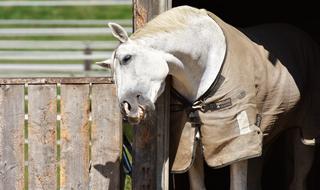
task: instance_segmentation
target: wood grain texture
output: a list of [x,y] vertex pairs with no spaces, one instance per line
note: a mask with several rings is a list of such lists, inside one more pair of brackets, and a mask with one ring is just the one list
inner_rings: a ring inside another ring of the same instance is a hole
[[64,84],[90,84],[88,83],[108,84],[113,83],[113,81],[112,77],[108,76],[104,77],[40,77],[20,78],[0,78],[0,84],[48,84],[55,84],[59,83]]
[[24,85],[0,85],[0,189],[7,190],[14,189],[18,190],[22,190],[24,186]]
[[152,189],[163,190],[169,190],[169,130],[170,96],[170,90],[167,88],[163,94],[158,98],[156,105],[156,109],[154,113],[150,115],[148,119],[139,126],[135,126],[134,130],[133,153],[133,189],[154,190]]
[[134,8],[133,13],[134,24],[133,22],[134,31],[135,31],[143,26],[150,20],[161,13],[171,8],[172,6],[172,0],[133,0],[133,4]]
[[29,114],[28,121],[28,126],[29,154],[29,189],[53,190],[57,188],[56,169],[57,166],[56,161],[57,154],[56,141],[56,122],[57,114],[56,85],[28,85],[28,99],[29,97],[28,106]]
[[[169,138],[170,112],[170,87],[171,86],[167,85],[165,90],[162,96],[158,99],[157,103],[157,107],[156,109],[157,113],[163,113],[157,119],[157,165],[156,163],[157,169],[156,167],[157,175],[157,189],[162,190],[168,190],[169,188]],[[170,84],[170,79],[168,78],[165,84]]]
[[92,87],[92,120],[91,137],[92,147],[91,149],[92,155],[90,175],[90,189],[95,190],[115,190],[120,189],[120,157],[122,148],[122,118],[120,115],[119,104],[116,95],[116,89],[115,85],[107,84],[94,84]]
[[64,190],[68,190],[72,189],[77,190],[87,190],[89,186],[89,113],[90,109],[89,100],[89,87],[88,83],[83,85],[61,85],[61,151],[60,168],[61,166],[60,175],[60,188]]
[[[163,95],[158,100],[156,104],[156,110],[141,126],[137,126],[134,128],[133,157],[133,179],[132,185],[134,190],[161,189],[165,190],[169,188],[169,182],[168,178],[169,168],[168,164],[169,162],[168,154],[169,142],[169,106],[170,102],[169,91],[165,91]],[[133,0],[134,6],[134,31],[144,26],[145,23],[164,11],[171,7],[171,0]],[[170,86],[169,81],[166,86]]]

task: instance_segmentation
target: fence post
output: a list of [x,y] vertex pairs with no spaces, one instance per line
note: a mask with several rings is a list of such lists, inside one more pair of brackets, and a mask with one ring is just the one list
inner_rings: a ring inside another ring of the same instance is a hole
[[[87,71],[91,70],[92,60],[89,58],[85,58],[84,63],[84,70]],[[92,51],[87,43],[85,50],[84,48],[84,55],[88,55],[88,56],[92,55]]]
[[[134,127],[133,157],[133,173],[132,186],[134,190],[138,190],[142,189],[147,190],[161,189],[165,190],[169,189],[169,158],[168,154],[169,144],[169,107],[170,95],[169,88],[170,84],[167,80],[167,88],[163,94],[158,100],[156,104],[156,113],[148,119],[143,125]],[[134,12],[134,30],[135,30],[141,27],[148,21],[157,15],[171,7],[171,0],[133,0]]]

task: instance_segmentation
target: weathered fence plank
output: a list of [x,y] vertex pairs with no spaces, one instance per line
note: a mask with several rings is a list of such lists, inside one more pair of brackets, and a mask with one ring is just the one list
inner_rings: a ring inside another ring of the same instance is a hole
[[138,190],[142,189],[149,190],[157,189],[158,190],[169,190],[169,150],[168,152],[169,144],[169,112],[170,90],[167,88],[163,94],[158,98],[156,105],[156,110],[153,116],[140,126],[135,126],[134,131],[133,154],[133,189]]
[[120,160],[122,140],[122,128],[121,126],[122,118],[120,114],[118,102],[116,95],[116,89],[115,85],[97,84],[92,85],[92,122],[91,135],[92,149],[91,147],[92,157],[90,175],[90,189],[95,190],[101,190],[105,189],[112,190],[120,189]]
[[165,190],[169,190],[169,130],[170,120],[169,116],[170,110],[170,87],[168,84],[170,84],[170,79],[167,79],[167,83],[166,89],[161,97],[159,98],[157,102],[157,106],[156,111],[159,113],[163,113],[157,119],[157,126],[159,126],[157,129],[157,164],[156,162],[157,169],[156,167],[157,175],[156,177],[157,181],[157,189]]
[[94,51],[90,54],[86,54],[85,55],[83,51],[33,51],[18,51],[20,50],[14,51],[9,50],[1,51],[0,49],[0,54],[1,60],[8,60],[6,61],[15,60],[23,61],[32,60],[44,61],[47,60],[57,61],[76,60],[83,60],[87,59],[94,60],[103,60],[112,55],[112,52],[108,51]]
[[0,189],[7,190],[14,189],[18,190],[22,190],[24,186],[24,85],[0,85]]
[[20,49],[27,50],[25,49],[33,50],[31,49],[52,50],[70,49],[75,50],[84,50],[85,48],[96,49],[94,50],[101,49],[115,49],[119,43],[115,41],[92,41],[88,42],[84,41],[71,41],[61,40],[53,41],[27,40],[0,40],[0,49],[17,49],[22,50]]
[[59,83],[64,84],[79,84],[98,83],[113,83],[113,81],[112,77],[108,76],[104,77],[49,77],[43,78],[43,77],[23,78],[0,78],[0,84],[27,84],[25,83],[32,84],[55,84]]
[[[15,189],[20,190],[24,189],[24,127],[25,119],[28,119],[29,169],[28,189],[57,189],[58,184],[57,173],[57,143],[57,83],[62,82],[61,89],[61,141],[60,164],[60,189],[88,189],[92,190],[107,189],[120,189],[120,162],[122,139],[121,117],[116,96],[116,89],[111,78],[38,78],[10,79],[1,78],[0,83],[0,189]],[[28,117],[25,118],[24,82],[31,82],[28,86]],[[92,86],[92,130],[91,135],[89,130],[90,100],[89,102],[90,82]],[[89,144],[90,134],[92,142],[92,155],[91,166],[89,160]]]
[[29,151],[29,189],[55,190],[57,187],[56,170],[57,166],[56,161],[57,154],[56,141],[56,124],[57,114],[56,89],[56,85],[28,85],[28,111],[28,129]]
[[[17,63],[13,64],[8,61],[8,63],[2,62],[1,61],[0,67],[0,71],[3,73],[7,73],[14,72],[13,76],[17,76],[19,72],[24,73],[28,73],[29,75],[31,71],[38,74],[36,76],[43,72],[48,76],[47,72],[51,72],[50,74],[62,72],[67,74],[69,73],[69,76],[73,76],[70,73],[75,72],[83,72],[84,68],[84,65],[80,63],[81,64],[64,64],[62,68],[60,63],[50,64],[46,64],[43,60],[43,64],[35,63],[30,63],[26,64],[22,59],[21,63]],[[95,68],[99,68],[101,66],[95,65],[90,65]],[[84,73],[83,76],[85,76]]]
[[[99,20],[93,19],[83,20],[85,19],[77,20],[68,19],[66,20],[61,20],[33,19],[0,19],[0,25],[46,25],[44,26],[51,25],[56,25],[60,26],[65,25],[76,25],[80,26],[89,25],[87,26],[95,25],[93,26],[99,25],[106,26],[107,23],[112,22],[118,23],[118,24],[127,26],[132,24],[132,20],[130,19],[119,19],[105,20],[107,19]],[[51,41],[46,41],[49,42]]]
[[[133,147],[134,151],[133,156],[133,190],[148,189],[160,189],[167,190],[169,187],[168,175],[169,169],[168,161],[169,163],[168,153],[167,149],[169,144],[168,131],[169,123],[167,122],[169,119],[169,106],[170,98],[167,90],[158,100],[156,106],[157,109],[154,115],[150,117],[143,125],[135,127]],[[171,7],[171,0],[133,0],[134,12],[134,30],[138,29],[144,25],[148,21],[155,17],[157,15]],[[169,82],[166,84],[169,86]]]
[[61,168],[60,173],[60,185],[61,189],[66,190],[74,189],[81,190],[87,190],[89,185],[89,113],[90,109],[89,100],[89,84],[85,85],[61,85],[61,155],[60,164]]

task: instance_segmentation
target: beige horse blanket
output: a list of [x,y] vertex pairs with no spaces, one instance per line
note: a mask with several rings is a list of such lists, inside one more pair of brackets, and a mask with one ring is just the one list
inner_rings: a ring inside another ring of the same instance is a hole
[[[173,111],[171,115],[170,138],[171,143],[170,152],[171,168],[173,172],[184,172],[191,166],[196,147],[201,147],[206,163],[212,167],[222,167],[240,160],[261,156],[263,144],[267,143],[287,127],[301,127],[305,137],[310,138],[320,135],[317,126],[320,120],[320,114],[317,110],[320,106],[320,57],[320,52],[316,44],[306,35],[293,27],[283,25],[263,26],[239,30],[224,22],[212,13],[207,13],[222,29],[226,38],[227,50],[221,71],[221,75],[224,79],[214,94],[205,100],[205,104],[215,103],[215,110],[198,111],[194,113],[200,120],[201,125],[193,125],[188,116],[187,110]],[[173,104],[181,104],[178,100],[172,99]],[[202,146],[197,146],[198,142]]]

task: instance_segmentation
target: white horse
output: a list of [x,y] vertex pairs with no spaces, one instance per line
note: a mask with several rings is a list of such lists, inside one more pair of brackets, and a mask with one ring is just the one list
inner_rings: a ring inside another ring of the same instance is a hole
[[[117,88],[117,94],[123,114],[131,124],[138,124],[148,116],[148,111],[154,110],[154,103],[164,90],[167,75],[172,75],[172,87],[187,101],[191,103],[190,109],[199,115],[201,133],[197,132],[196,137],[205,139],[205,130],[211,131],[210,125],[216,121],[206,121],[212,118],[222,118],[224,123],[236,122],[238,137],[255,138],[259,145],[260,131],[265,135],[264,142],[268,142],[275,137],[288,126],[300,127],[305,120],[298,121],[286,118],[298,118],[291,111],[301,107],[305,110],[309,107],[300,106],[300,102],[305,102],[300,88],[300,84],[288,71],[284,63],[272,59],[271,53],[259,44],[259,40],[250,39],[237,29],[225,24],[214,15],[210,15],[207,11],[185,6],[174,8],[160,15],[148,23],[141,29],[137,31],[129,38],[127,33],[119,24],[109,23],[113,34],[121,43],[114,52],[112,58],[99,63],[101,65],[107,67],[111,66],[114,71]],[[254,176],[248,170],[248,160],[243,156],[233,162],[223,162],[231,165],[230,190],[260,189],[259,178],[261,174],[261,163],[254,162],[257,166]],[[198,190],[205,189],[203,166],[203,152],[208,154],[206,143],[210,146],[209,142],[203,142],[204,149],[198,149],[194,162],[189,170],[190,184],[190,189]],[[291,185],[291,189],[305,189],[305,178],[312,164],[313,150],[308,152],[306,165],[302,168],[295,164],[295,175]],[[199,100],[209,92],[215,97],[214,103]],[[248,36],[255,32],[262,35],[266,29],[258,27],[246,32]],[[247,80],[255,81],[253,86],[245,85],[242,91],[238,91]],[[265,55],[269,55],[267,63],[255,63]],[[265,69],[276,72],[276,74],[268,72],[256,75],[255,73]],[[255,152],[247,158],[259,156],[259,148],[255,148]],[[205,112],[212,114],[222,112],[219,117],[207,116]],[[230,99],[223,100],[234,90],[240,94],[233,94]],[[225,79],[218,85],[217,80],[222,73]],[[262,120],[256,121],[256,113],[261,113]],[[247,52],[252,46],[259,48],[254,52]],[[254,68],[248,67],[249,63],[242,63],[243,60],[249,60]],[[309,92],[311,99],[319,94]],[[240,78],[234,79],[229,74],[236,74]],[[308,116],[302,116],[299,111],[298,115],[310,120]],[[300,81],[308,81],[304,75]],[[246,150],[246,148],[239,145],[240,149]],[[274,127],[281,124],[286,127]],[[286,50],[286,43],[281,49]],[[233,81],[239,86],[234,87]],[[313,138],[313,133],[307,137]],[[206,157],[207,162],[212,158]],[[229,58],[234,55],[240,57]],[[281,89],[280,93],[276,93],[278,89]],[[248,101],[242,105],[241,101]],[[239,63],[230,63],[234,60]],[[221,99],[220,103],[215,99]],[[314,144],[313,139],[309,143]],[[287,86],[291,89],[282,88]],[[274,97],[277,102],[273,103]],[[231,33],[226,36],[227,31]],[[288,47],[293,45],[287,43]],[[288,93],[290,97],[286,100]]]

